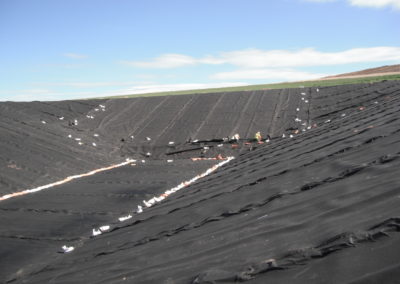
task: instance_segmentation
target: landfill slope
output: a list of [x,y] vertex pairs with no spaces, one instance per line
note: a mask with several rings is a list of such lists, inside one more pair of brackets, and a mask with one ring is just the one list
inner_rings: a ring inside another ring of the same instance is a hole
[[[0,191],[1,195],[46,184],[89,169],[94,169],[100,164],[106,165],[113,159],[103,152],[89,150],[88,146],[80,146],[75,138],[85,139],[88,134],[84,131],[78,129],[79,125],[75,127],[68,124],[85,116],[87,112],[96,107],[102,101],[94,100],[89,101],[41,102],[0,102]],[[73,135],[73,138],[68,138],[68,135]]]
[[[0,195],[28,189],[54,182],[70,176],[119,163],[127,158],[145,158],[147,153],[151,153],[153,159],[165,159],[167,154],[172,158],[189,157],[200,153],[187,150],[199,148],[185,143],[189,140],[223,138],[239,133],[242,139],[253,138],[255,132],[260,131],[264,136],[268,134],[273,137],[281,136],[286,131],[300,128],[295,119],[300,114],[304,122],[310,123],[314,116],[324,108],[314,109],[313,97],[309,97],[308,105],[300,94],[307,90],[309,95],[317,89],[298,89],[266,90],[256,91],[142,98],[100,100],[22,103],[8,102],[0,102]],[[353,92],[363,95],[393,83],[386,82],[373,85],[357,85],[321,88],[321,94],[329,94]],[[183,156],[169,155],[183,150],[187,152]],[[216,153],[213,146],[207,155]],[[329,99],[323,100],[329,104]],[[224,149],[218,149],[218,153]]]
[[274,135],[280,135],[284,129],[293,124],[287,117],[295,115],[294,109],[288,109],[297,97],[298,90],[276,90],[272,91],[260,91],[142,98],[76,101],[19,103],[9,102],[0,103],[0,169],[0,194],[9,193],[42,185],[84,172],[121,162],[127,158],[144,158],[150,151],[152,158],[164,159],[166,153],[187,149],[187,140],[222,138],[240,133],[243,138],[252,138],[257,130]]
[[174,165],[165,161],[148,161],[144,163],[133,163],[120,168],[102,172],[92,176],[72,181],[66,184],[25,196],[7,200],[0,203],[0,253],[1,257],[0,274],[1,283],[11,275],[33,271],[55,257],[63,245],[88,240],[92,235],[92,230],[106,224],[119,223],[118,217],[130,215],[139,205],[144,206],[142,201],[147,200],[169,188],[176,186],[178,181],[190,179],[200,171],[204,171],[215,162],[205,161],[200,164],[186,160]]
[[[189,139],[208,139],[232,135],[239,131],[244,137],[251,136],[259,129],[267,132],[274,123],[273,110],[280,111],[279,104],[282,98],[287,99],[289,91],[282,95],[278,91],[269,92],[261,91],[255,92],[214,94],[125,99],[51,102],[15,103],[11,102],[0,103],[0,141],[1,145],[0,154],[1,180],[0,193],[4,194],[30,188],[59,180],[80,173],[123,161],[126,157],[143,158],[150,151],[153,158],[165,158],[164,154],[177,148]],[[168,142],[175,142],[172,147]]]
[[[183,96],[180,114],[166,110],[175,107],[179,97],[142,99],[131,101],[110,100],[104,103],[109,114],[99,121],[89,120],[81,127],[95,131],[104,136],[109,131],[107,147],[118,149],[115,153],[140,157],[148,150],[156,153],[146,163],[112,170],[115,176],[109,184],[101,181],[106,173],[36,194],[14,198],[0,203],[1,215],[7,217],[10,223],[2,225],[2,246],[1,254],[9,258],[7,269],[0,270],[6,283],[231,283],[242,281],[254,283],[397,283],[400,268],[397,252],[400,248],[400,180],[398,173],[400,159],[400,81],[373,84],[284,90],[245,94],[222,94]],[[198,150],[169,155],[168,141],[177,141],[176,150],[188,148],[187,139],[215,139],[238,133],[243,137],[251,138],[257,130],[272,135],[271,141],[260,144],[239,142],[237,148],[226,142],[204,154],[212,156],[217,153],[234,155],[235,159],[212,174],[173,194],[163,201],[124,222],[113,222],[110,232],[90,238],[90,229],[102,223],[109,223],[119,215],[128,213],[145,195],[157,194],[211,165],[187,160],[189,154],[198,155]],[[74,246],[75,250],[67,254],[57,253],[62,244]],[[160,174],[174,168],[179,171],[172,174]],[[171,156],[175,157],[172,165],[164,162]],[[62,211],[57,212],[57,203],[61,204]],[[158,178],[164,182],[151,185]],[[112,109],[121,111],[114,115]],[[18,259],[23,254],[24,262]]]

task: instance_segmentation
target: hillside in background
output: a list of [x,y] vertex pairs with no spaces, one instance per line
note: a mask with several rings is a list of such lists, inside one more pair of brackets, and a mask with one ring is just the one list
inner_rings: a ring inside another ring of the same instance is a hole
[[385,66],[374,68],[367,69],[359,71],[341,74],[327,77],[325,78],[328,79],[341,78],[359,76],[357,77],[364,76],[373,76],[389,74],[400,74],[400,64],[396,65],[393,65]]

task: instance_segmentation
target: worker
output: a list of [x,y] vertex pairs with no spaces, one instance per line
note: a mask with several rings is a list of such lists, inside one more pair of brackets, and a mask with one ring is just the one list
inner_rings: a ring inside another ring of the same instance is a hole
[[260,131],[258,131],[257,133],[256,131],[255,138],[257,141],[258,142],[259,142],[263,139],[262,138]]

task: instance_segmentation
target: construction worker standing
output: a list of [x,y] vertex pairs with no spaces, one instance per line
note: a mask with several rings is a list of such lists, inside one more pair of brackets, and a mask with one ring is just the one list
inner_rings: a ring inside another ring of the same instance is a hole
[[255,139],[258,141],[256,142],[260,142],[262,139],[261,133],[260,131],[256,132],[255,137]]

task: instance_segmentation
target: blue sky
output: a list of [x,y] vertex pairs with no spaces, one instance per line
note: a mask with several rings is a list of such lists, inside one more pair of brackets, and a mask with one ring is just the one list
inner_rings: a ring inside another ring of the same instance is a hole
[[266,83],[309,79],[383,65],[400,63],[400,0],[200,0],[107,0],[0,0],[0,100],[57,100],[158,91]]

